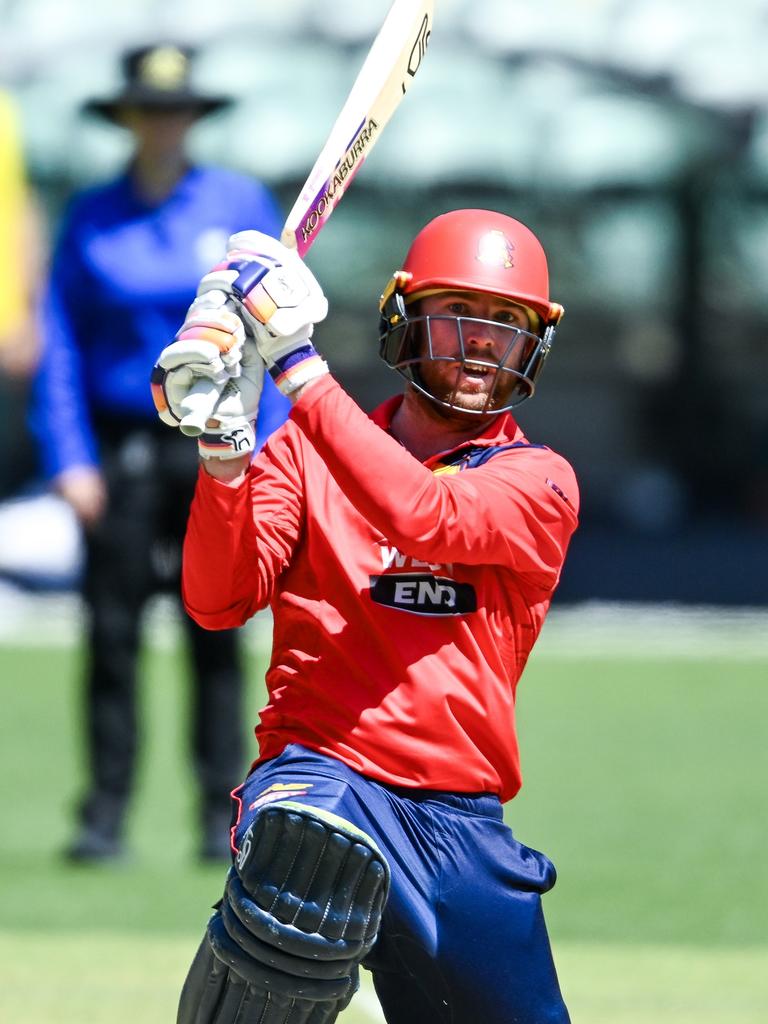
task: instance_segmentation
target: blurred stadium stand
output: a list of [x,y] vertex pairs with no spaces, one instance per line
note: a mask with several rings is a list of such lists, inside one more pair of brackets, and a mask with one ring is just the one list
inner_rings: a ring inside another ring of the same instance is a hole
[[[538,0],[436,0],[435,33],[420,78],[309,258],[333,301],[334,327],[319,336],[340,378],[368,408],[398,386],[376,361],[376,298],[416,230],[431,216],[458,205],[497,207],[534,226],[550,254],[554,296],[568,313],[537,399],[519,411],[522,427],[572,458],[583,484],[583,517],[557,599],[677,600],[713,604],[768,604],[768,287],[768,84],[763,69],[768,37],[766,0]],[[238,95],[234,109],[198,126],[196,155],[255,172],[276,187],[287,209],[309,169],[389,5],[387,0],[339,0],[322,8],[311,0],[224,0],[209,6],[186,0],[132,0],[131,4],[94,6],[82,0],[1,0],[0,83],[15,95],[22,114],[29,171],[54,224],[71,189],[114,172],[126,155],[120,134],[79,116],[81,101],[117,87],[117,54],[128,44],[168,35],[201,46],[200,85]]]

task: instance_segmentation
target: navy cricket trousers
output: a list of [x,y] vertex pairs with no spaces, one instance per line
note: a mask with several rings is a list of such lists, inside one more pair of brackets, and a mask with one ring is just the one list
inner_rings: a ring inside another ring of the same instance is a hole
[[272,801],[288,799],[327,810],[351,822],[371,836],[389,862],[393,881],[377,942],[363,964],[371,971],[387,1024],[543,1024],[569,1024],[569,1016],[561,996],[541,906],[541,895],[555,884],[554,866],[544,855],[520,844],[502,820],[502,806],[492,795],[467,795],[390,787],[362,777],[340,762],[291,744],[279,756],[259,766],[233,794],[238,809],[234,837],[236,847],[259,809]]

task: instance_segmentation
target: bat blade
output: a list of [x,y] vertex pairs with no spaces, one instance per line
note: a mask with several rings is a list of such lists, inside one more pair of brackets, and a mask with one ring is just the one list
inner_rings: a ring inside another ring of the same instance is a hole
[[287,218],[282,234],[282,243],[296,248],[302,257],[310,247],[372,149],[406,92],[424,57],[431,33],[434,0],[395,0],[371,48],[324,146]]
[[[284,225],[281,236],[282,244],[297,249],[302,258],[310,248],[335,207],[343,196],[405,94],[424,57],[432,28],[434,0],[395,0],[391,7],[322,149]],[[193,438],[202,434],[218,400],[220,389],[208,381],[201,380],[192,389],[182,404],[181,432]]]

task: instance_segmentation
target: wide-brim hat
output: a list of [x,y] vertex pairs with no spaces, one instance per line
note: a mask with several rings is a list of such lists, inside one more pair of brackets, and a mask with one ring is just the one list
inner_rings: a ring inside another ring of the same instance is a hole
[[161,43],[129,50],[122,58],[122,69],[125,82],[123,90],[113,97],[91,99],[84,104],[84,111],[101,117],[113,123],[119,123],[121,110],[127,107],[161,110],[166,109],[186,109],[195,111],[201,117],[232,104],[232,97],[203,94],[194,87],[191,78],[192,67],[196,54],[192,48],[169,43]]

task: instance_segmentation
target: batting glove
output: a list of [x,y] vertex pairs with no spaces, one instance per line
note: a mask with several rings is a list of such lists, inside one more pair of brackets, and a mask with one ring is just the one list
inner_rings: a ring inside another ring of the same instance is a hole
[[327,316],[328,303],[317,281],[297,253],[270,236],[251,230],[237,233],[229,238],[227,258],[201,281],[197,294],[203,295],[210,291],[225,291],[236,299],[246,326],[255,339],[257,348],[278,388],[287,395],[310,381],[328,372],[328,367],[311,342],[315,324]]
[[211,290],[196,299],[174,341],[162,351],[153,370],[151,383],[154,402],[160,419],[171,426],[180,427],[184,418],[201,407],[209,409],[203,433],[197,438],[200,457],[228,459],[251,453],[255,446],[254,422],[257,417],[265,367],[252,338],[247,341],[241,317],[231,309],[231,298],[224,292]]

